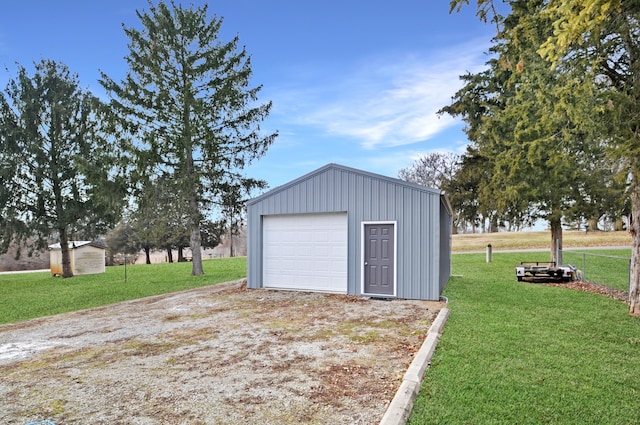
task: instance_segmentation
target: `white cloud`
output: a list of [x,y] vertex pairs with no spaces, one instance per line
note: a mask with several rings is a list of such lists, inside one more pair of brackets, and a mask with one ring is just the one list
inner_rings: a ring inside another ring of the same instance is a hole
[[321,82],[309,80],[297,82],[304,90],[292,88],[278,91],[274,100],[274,113],[297,125],[313,127],[333,136],[343,137],[354,140],[366,149],[409,145],[427,140],[458,122],[448,115],[438,116],[436,111],[450,103],[451,98],[462,84],[458,77],[467,72],[478,72],[487,60],[483,54],[486,46],[475,43],[468,44],[419,56],[386,57],[362,62],[352,72],[327,79],[325,74]]

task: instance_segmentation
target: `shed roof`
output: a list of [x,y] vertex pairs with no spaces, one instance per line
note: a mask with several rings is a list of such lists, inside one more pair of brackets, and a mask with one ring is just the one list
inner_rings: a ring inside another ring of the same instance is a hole
[[333,163],[331,163],[271,190],[248,201],[247,205],[250,205],[270,196],[276,194],[300,183],[308,179],[323,173],[329,170],[334,169],[353,173],[365,176],[371,178],[385,181],[422,191],[441,195],[445,195],[443,191],[407,181],[378,174],[341,165]]
[[[75,249],[79,248],[83,246],[93,246],[99,248],[106,249],[106,247],[103,243],[94,241],[69,241],[68,244],[69,249]],[[48,246],[50,250],[57,250],[61,249],[61,243],[56,243]]]

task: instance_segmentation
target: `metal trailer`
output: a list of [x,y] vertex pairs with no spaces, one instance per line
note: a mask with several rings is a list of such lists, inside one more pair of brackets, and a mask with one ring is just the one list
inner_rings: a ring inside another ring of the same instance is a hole
[[518,282],[523,280],[539,282],[554,281],[563,281],[565,282],[575,280],[577,276],[577,268],[572,265],[568,265],[556,266],[556,262],[521,262],[521,264],[516,266],[516,274]]

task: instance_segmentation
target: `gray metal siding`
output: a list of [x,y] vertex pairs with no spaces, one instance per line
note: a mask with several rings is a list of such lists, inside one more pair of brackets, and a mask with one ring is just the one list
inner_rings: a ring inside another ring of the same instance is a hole
[[[451,211],[450,212],[446,205],[446,199],[442,198],[440,206],[440,226],[441,232],[440,239],[440,265],[439,288],[439,292],[442,293],[451,275],[451,260],[452,238],[451,232],[453,219]],[[449,231],[441,231],[447,229]]]
[[397,297],[412,299],[438,299],[441,291],[440,276],[442,264],[439,253],[442,247],[441,241],[440,192],[396,180],[331,164],[253,200],[248,203],[248,287],[253,288],[262,288],[262,217],[266,215],[341,212],[348,212],[348,294],[361,294],[361,222],[366,221],[395,221],[397,237]]

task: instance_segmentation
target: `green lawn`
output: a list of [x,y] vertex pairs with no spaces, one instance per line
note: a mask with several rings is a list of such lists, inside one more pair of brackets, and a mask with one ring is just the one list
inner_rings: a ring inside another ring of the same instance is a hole
[[107,267],[106,272],[102,274],[79,276],[68,279],[53,277],[47,272],[20,274],[8,274],[0,275],[0,324],[15,322],[33,318],[89,308],[143,297],[193,288],[239,279],[246,276],[246,256],[227,259],[212,259],[203,261],[205,275],[195,277],[191,276],[191,263],[167,263],[147,265],[134,265],[126,267],[126,283],[124,266]]
[[460,276],[452,277],[444,294],[449,298],[450,316],[408,423],[413,424],[624,424],[640,423],[640,379],[640,318],[629,317],[626,304],[600,295],[516,281],[514,265],[522,261],[546,261],[548,254],[526,253],[496,254],[488,265],[483,254],[459,254],[453,256],[453,273]]

